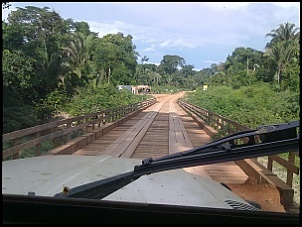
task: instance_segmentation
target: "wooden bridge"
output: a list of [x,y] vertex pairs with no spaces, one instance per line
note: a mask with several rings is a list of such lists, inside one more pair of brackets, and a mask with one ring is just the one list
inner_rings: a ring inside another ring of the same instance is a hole
[[[142,111],[124,123],[116,127],[101,137],[93,141],[84,147],[79,149],[72,153],[72,155],[110,155],[116,157],[144,159],[149,157],[158,158],[170,154],[187,150],[201,146],[213,140],[205,131],[200,129],[200,127],[177,103],[180,94],[159,97],[158,102]],[[215,165],[209,165],[202,167],[186,168],[191,171],[202,171],[205,175],[203,168],[214,179],[221,182],[228,183],[242,184],[246,181],[248,177],[240,167],[232,161],[228,163],[220,164],[218,169]],[[59,149],[46,153],[53,154]]]
[[[75,155],[88,155],[92,156],[105,155],[110,155],[115,157],[143,159],[151,157],[156,158],[166,155],[187,150],[201,146],[211,141],[218,134],[217,130],[207,124],[197,115],[193,105],[178,102],[184,93],[180,93],[172,95],[156,95],[153,99],[121,108],[117,108],[70,119],[66,119],[3,135],[3,143],[8,144],[6,149],[3,149],[3,160],[21,158],[26,152],[35,154],[32,156],[47,155],[60,155],[64,154]],[[287,209],[293,205],[293,190],[291,186],[292,177],[288,177],[289,182],[284,182],[268,169],[259,164],[256,160],[249,159],[239,161],[185,168],[185,170],[196,174],[202,174],[222,183],[241,185],[246,183],[251,177],[256,179],[259,184],[266,183],[275,187],[280,191],[280,203]],[[228,120],[216,114],[202,113],[206,116],[211,117],[212,121],[224,126]],[[242,126],[234,122],[227,128],[233,132],[243,130]],[[299,168],[292,165],[287,170],[289,176],[299,172]],[[52,142],[52,148],[43,152],[43,144],[48,142]],[[293,163],[294,159],[290,158],[289,162]],[[81,131],[80,135],[74,135]],[[205,111],[200,108],[199,112]]]

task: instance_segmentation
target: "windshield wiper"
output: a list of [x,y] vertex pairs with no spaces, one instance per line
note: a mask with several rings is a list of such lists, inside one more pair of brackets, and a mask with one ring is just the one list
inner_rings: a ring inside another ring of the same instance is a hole
[[128,172],[89,183],[78,186],[59,193],[55,194],[56,197],[69,197],[82,198],[101,199],[144,175],[150,174],[163,171],[208,164],[220,163],[222,162],[242,160],[242,159],[273,155],[288,152],[299,152],[299,121],[288,122],[290,123],[281,124],[267,125],[261,126],[254,130],[249,130],[236,133],[194,149],[169,155],[156,159],[148,158],[142,161],[142,164],[135,166],[133,170]]

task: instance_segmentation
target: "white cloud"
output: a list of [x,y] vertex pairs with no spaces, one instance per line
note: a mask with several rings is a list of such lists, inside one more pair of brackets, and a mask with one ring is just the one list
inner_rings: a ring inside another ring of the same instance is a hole
[[98,33],[98,34],[100,38],[108,34],[115,34],[119,32],[122,32],[122,29],[118,26],[113,26],[115,25],[114,23],[110,24],[106,23],[90,22],[87,22],[89,25],[91,31]]
[[143,52],[151,52],[158,51],[156,49],[156,45],[151,45],[150,47],[143,49]]
[[204,63],[211,64],[219,64],[219,61],[205,60]]
[[287,9],[292,7],[299,8],[300,8],[300,2],[269,2],[276,5]]
[[144,62],[144,64],[154,64],[158,66],[161,64],[157,62],[153,62],[147,61],[149,62]]
[[174,40],[168,40],[160,44],[161,47],[171,47],[184,48],[188,48],[190,49],[195,47],[198,46],[194,44],[188,40],[186,40],[182,38],[178,38]]
[[298,8],[300,8],[300,2],[205,2],[199,4],[204,4],[218,10],[229,10],[227,9],[236,10],[248,7],[248,5],[256,3],[257,4],[269,3],[286,9],[293,7]]
[[219,10],[235,9],[239,9],[243,7],[245,7],[249,4],[251,3],[249,2],[206,2],[202,3],[199,4],[203,4],[206,5],[214,9]]

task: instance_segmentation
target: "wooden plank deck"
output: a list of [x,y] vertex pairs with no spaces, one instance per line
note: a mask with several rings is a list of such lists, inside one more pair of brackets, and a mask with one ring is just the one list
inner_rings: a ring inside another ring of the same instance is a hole
[[[201,146],[211,141],[211,138],[198,125],[177,103],[178,98],[183,94],[178,94],[158,97],[158,102],[152,106],[139,113],[123,124],[117,127],[85,147],[77,151],[72,155],[111,155],[115,157],[121,157],[143,159],[151,157],[155,159],[166,155],[187,150]],[[233,162],[207,165],[196,167],[184,168],[185,170],[195,174],[201,174],[212,178],[220,182],[236,184],[242,184],[246,181],[248,177],[242,170],[242,169]]]
[[[242,169],[234,162],[227,162],[223,163],[206,165],[203,165],[203,170],[194,170],[198,172],[204,170],[211,178],[219,182],[222,182],[228,184],[243,184],[247,181],[248,177]],[[198,147],[206,144],[210,142],[211,138],[207,135],[205,131],[200,129],[199,125],[189,116],[186,113],[179,105],[175,105],[177,114],[178,113],[190,140],[194,149]]]

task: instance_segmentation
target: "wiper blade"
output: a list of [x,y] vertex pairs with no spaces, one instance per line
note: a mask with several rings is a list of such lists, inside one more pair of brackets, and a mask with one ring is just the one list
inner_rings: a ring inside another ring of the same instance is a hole
[[[181,152],[155,159],[150,158],[143,160],[141,165],[135,166],[133,171],[128,172],[82,185],[73,188],[56,194],[57,197],[71,197],[82,198],[101,199],[144,175],[150,174],[163,171],[194,166],[240,160],[247,158],[252,158],[289,152],[295,152],[299,151],[299,135],[298,131],[299,125],[299,121],[294,121],[289,123],[261,126],[258,129],[238,132],[200,147],[183,152]],[[236,144],[241,140],[247,141],[242,144]]]
[[[219,149],[223,149],[232,150],[237,147],[247,146],[251,145],[255,145],[259,142],[263,144],[270,142],[278,141],[288,139],[300,137],[298,136],[297,129],[299,126],[299,121],[294,121],[288,123],[280,124],[276,124],[260,126],[254,130],[249,130],[238,132],[222,138],[213,142],[211,142],[201,147],[182,152],[176,153],[162,157],[155,160],[149,159],[144,160],[143,162],[151,162],[164,160],[171,159],[177,157],[181,157],[199,153],[204,153],[207,151],[211,152],[214,148]],[[235,143],[242,139],[248,140],[243,144],[237,144]]]

